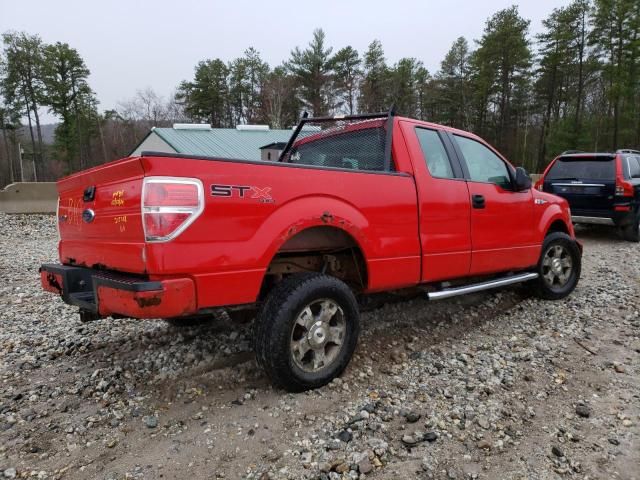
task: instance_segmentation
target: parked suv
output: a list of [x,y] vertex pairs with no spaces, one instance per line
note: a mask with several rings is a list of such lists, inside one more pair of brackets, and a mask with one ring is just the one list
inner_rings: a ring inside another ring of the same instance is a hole
[[552,161],[536,184],[536,189],[563,197],[569,202],[573,222],[577,224],[598,224],[616,226],[625,240],[636,242],[640,241],[640,151],[626,149],[611,153],[565,152]]

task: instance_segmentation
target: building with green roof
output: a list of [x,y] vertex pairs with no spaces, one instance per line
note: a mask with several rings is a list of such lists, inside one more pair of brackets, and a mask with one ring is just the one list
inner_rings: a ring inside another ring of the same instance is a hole
[[134,156],[139,155],[144,151],[171,153],[250,160],[276,160],[282,147],[292,135],[293,130],[270,129],[267,125],[239,125],[235,128],[213,128],[209,125],[203,124],[174,124],[172,128],[152,128],[148,135],[137,145],[130,155]]

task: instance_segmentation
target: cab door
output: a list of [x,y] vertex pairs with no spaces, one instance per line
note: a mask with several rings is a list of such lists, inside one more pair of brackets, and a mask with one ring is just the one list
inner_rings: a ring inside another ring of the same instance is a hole
[[402,121],[401,126],[413,167],[416,183],[419,217],[419,230],[422,253],[421,277],[423,282],[430,282],[467,276],[469,272],[471,257],[470,206],[469,193],[462,169],[446,133],[436,128],[427,128],[417,123]]
[[535,242],[534,205],[531,189],[524,191],[515,191],[512,179],[512,167],[488,146],[474,138],[456,134],[449,135],[461,160],[467,182],[471,207],[471,241],[472,247],[470,275],[487,274],[527,268],[536,264],[540,246]]

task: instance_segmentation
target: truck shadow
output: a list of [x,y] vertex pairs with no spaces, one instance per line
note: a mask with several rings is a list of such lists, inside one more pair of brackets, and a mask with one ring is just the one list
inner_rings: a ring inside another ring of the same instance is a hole
[[[223,317],[212,317],[210,321],[199,325],[176,327],[161,321],[105,320],[82,328],[81,335],[91,338],[86,350],[63,355],[61,366],[71,361],[88,375],[97,369],[121,370],[137,395],[150,396],[166,401],[171,401],[192,387],[213,393],[218,398],[237,398],[239,392],[255,388],[268,388],[270,383],[255,361],[251,323],[234,323]],[[500,290],[478,293],[435,302],[429,301],[423,296],[387,296],[368,303],[362,312],[360,342],[353,360],[344,375],[349,375],[375,357],[374,370],[378,369],[400,350],[406,355],[419,355],[420,351],[437,346],[443,340],[462,336],[472,333],[497,316],[517,307],[528,295],[523,287],[508,287]],[[405,350],[405,345],[410,345],[411,350]]]
[[[361,337],[354,358],[343,375],[348,375],[362,367],[363,357],[385,359],[396,354],[399,345],[409,343],[414,354],[419,354],[420,350],[433,347],[445,339],[462,336],[482,327],[485,323],[517,306],[528,297],[524,288],[509,287],[491,292],[483,292],[435,302],[419,296],[411,298],[389,296],[369,304],[361,318]],[[226,390],[260,388],[268,387],[269,381],[256,363],[253,351],[249,348],[233,354],[201,362],[196,366],[183,368],[177,377],[169,378],[149,386],[161,392],[163,398],[170,398],[178,391],[182,391],[190,384],[196,383],[207,390],[222,388]],[[213,336],[212,331],[219,331],[215,325],[204,324],[197,327],[189,327],[189,336],[185,336],[184,340]],[[378,369],[387,362],[383,362],[373,368]],[[251,340],[251,329],[248,329],[248,339]]]

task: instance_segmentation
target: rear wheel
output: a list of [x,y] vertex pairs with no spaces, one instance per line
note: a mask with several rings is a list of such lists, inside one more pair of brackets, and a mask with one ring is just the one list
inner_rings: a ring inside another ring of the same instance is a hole
[[636,242],[640,242],[640,216],[636,216],[632,222],[628,224],[621,228],[621,232],[623,237],[626,241]]
[[537,296],[544,299],[554,300],[564,298],[574,290],[580,277],[581,267],[581,255],[578,247],[573,239],[563,232],[555,232],[548,235],[543,243],[542,252],[537,267],[538,278],[534,282],[534,290]]
[[275,385],[294,393],[323,386],[339,375],[347,365],[355,349],[359,330],[359,314],[356,299],[348,286],[336,278],[321,274],[312,273],[292,275],[273,287],[257,319],[255,335],[255,348],[257,360]]

